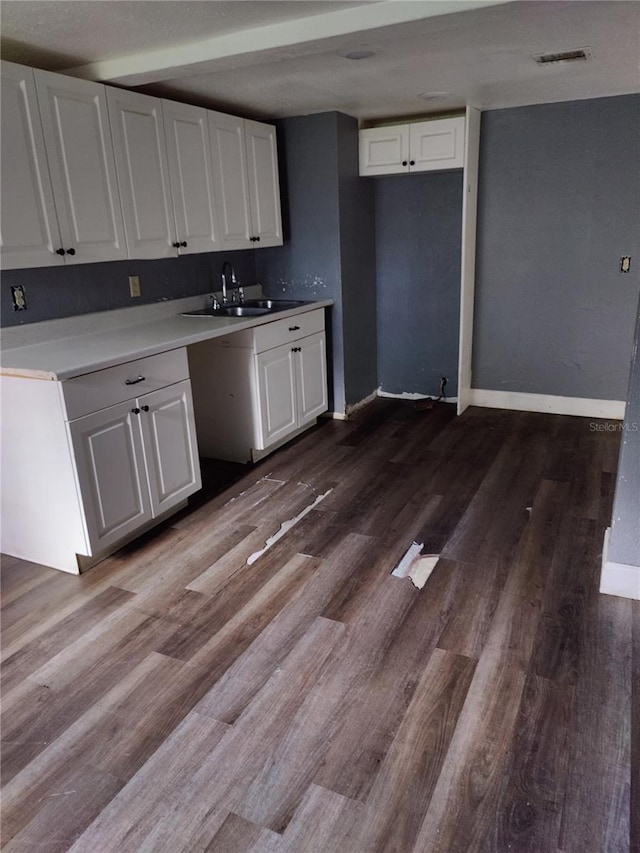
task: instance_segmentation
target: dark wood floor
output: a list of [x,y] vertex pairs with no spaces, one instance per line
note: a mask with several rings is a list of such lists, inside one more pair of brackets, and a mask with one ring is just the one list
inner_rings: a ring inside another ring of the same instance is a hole
[[[228,490],[196,506],[79,578],[6,557],[2,569],[4,850],[9,851],[176,851],[355,853],[374,851],[613,853],[640,849],[640,608],[630,601],[597,593],[602,536],[610,516],[618,435],[590,430],[588,419],[473,409],[457,420],[447,405],[419,412],[409,403],[378,401],[351,423],[328,422],[243,474]],[[441,558],[423,590],[389,574],[414,540]],[[327,492],[326,497],[249,567],[246,560],[289,520]]]

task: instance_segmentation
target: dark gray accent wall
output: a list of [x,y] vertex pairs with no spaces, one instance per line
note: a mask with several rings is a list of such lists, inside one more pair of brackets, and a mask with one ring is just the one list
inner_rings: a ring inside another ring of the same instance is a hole
[[640,303],[637,315],[635,339],[632,356],[629,386],[616,484],[608,557],[610,561],[639,567],[639,584],[640,582]]
[[[633,335],[635,312],[640,286],[640,95],[541,105],[482,113],[481,135],[474,344],[472,385],[476,388],[603,399],[625,399],[628,376],[628,357]],[[621,275],[618,264],[622,255],[632,255],[631,273]]]
[[457,396],[462,200],[462,171],[375,178],[376,253],[378,320],[378,381],[383,391],[394,393],[406,392],[437,396],[441,377],[447,376],[446,396]]
[[[375,390],[375,288],[373,272],[373,213],[370,190],[357,177],[357,121],[334,112],[286,119],[278,122],[278,136],[285,245],[262,251],[257,259],[257,274],[267,294],[274,298],[333,299],[328,336],[330,374],[330,409],[344,413],[347,404],[358,401]],[[359,305],[367,296],[369,301],[358,316]]]
[[[223,262],[227,259],[233,263],[240,281],[246,284],[255,284],[255,257],[261,250],[240,251],[186,255],[175,259],[135,260],[3,271],[0,289],[0,309],[2,326],[9,326],[120,308],[196,295],[220,289],[220,275]],[[25,288],[28,311],[13,311],[10,287],[20,285]],[[140,276],[141,297],[133,299],[129,293],[128,275]]]
[[337,114],[340,245],[344,341],[345,395],[347,407],[363,400],[377,388],[377,329],[375,247],[375,205],[373,181],[359,178],[358,122],[345,114]]

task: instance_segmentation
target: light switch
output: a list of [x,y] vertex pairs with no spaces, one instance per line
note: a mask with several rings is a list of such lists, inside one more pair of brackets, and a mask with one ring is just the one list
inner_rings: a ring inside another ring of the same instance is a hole
[[628,273],[630,271],[631,257],[629,256],[622,256],[620,262],[620,272],[624,273]]

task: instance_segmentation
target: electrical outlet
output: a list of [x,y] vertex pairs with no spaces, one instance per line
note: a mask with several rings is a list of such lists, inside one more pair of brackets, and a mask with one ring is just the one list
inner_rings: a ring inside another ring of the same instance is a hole
[[141,295],[140,280],[139,276],[129,276],[129,280],[130,296],[133,298],[142,296]]
[[622,256],[620,262],[620,272],[624,273],[628,273],[630,270],[631,256]]
[[14,311],[18,311],[27,310],[28,307],[24,288],[21,286],[11,286],[12,302]]

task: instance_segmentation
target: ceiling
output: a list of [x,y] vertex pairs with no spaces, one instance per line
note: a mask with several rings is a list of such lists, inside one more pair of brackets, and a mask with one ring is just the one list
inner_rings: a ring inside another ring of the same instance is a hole
[[[540,2],[492,0],[283,0],[27,0],[3,0],[1,6],[2,56],[6,59],[213,107],[268,118],[339,110],[365,121],[444,112],[470,104],[486,109],[640,92],[640,3],[611,0],[544,0]],[[540,68],[531,55],[590,47],[592,60]],[[368,50],[374,54],[359,61],[345,58],[345,52]]]

